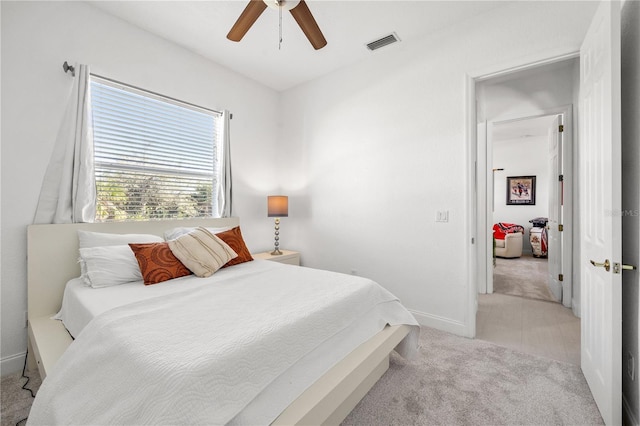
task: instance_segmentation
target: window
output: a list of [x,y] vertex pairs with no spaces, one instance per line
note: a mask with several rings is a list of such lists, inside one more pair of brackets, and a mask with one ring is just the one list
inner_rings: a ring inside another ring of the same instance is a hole
[[90,86],[93,129],[96,188],[97,192],[96,213],[96,222],[193,217],[210,217],[217,214],[217,202],[218,174],[220,170],[222,127],[222,113],[201,108],[148,92],[92,76]]

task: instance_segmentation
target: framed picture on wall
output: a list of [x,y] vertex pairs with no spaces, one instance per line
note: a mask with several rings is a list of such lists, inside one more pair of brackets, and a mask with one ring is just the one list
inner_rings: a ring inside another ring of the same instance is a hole
[[536,176],[512,176],[507,178],[507,190],[506,205],[535,205]]

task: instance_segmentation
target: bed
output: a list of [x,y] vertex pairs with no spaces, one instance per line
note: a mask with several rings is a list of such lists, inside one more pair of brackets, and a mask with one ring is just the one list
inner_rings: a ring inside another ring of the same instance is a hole
[[[37,366],[43,379],[49,375],[35,401],[30,424],[70,421],[55,410],[67,398],[66,406],[91,389],[91,382],[102,384],[101,394],[110,395],[95,407],[111,406],[122,402],[114,392],[121,392],[123,396],[135,386],[158,380],[156,388],[141,388],[155,393],[160,403],[149,397],[141,398],[138,406],[118,408],[117,413],[107,413],[97,423],[130,423],[287,424],[337,424],[345,417],[387,369],[389,353],[397,347],[410,355],[417,342],[418,324],[388,292],[362,278],[257,260],[221,270],[209,278],[182,277],[164,286],[158,285],[153,297],[147,297],[142,285],[119,286],[118,294],[130,303],[110,302],[97,308],[89,302],[78,302],[87,314],[71,315],[83,319],[75,325],[65,322],[76,338],[75,342],[61,321],[52,318],[61,310],[65,288],[79,299],[93,294],[73,280],[80,275],[78,261],[78,230],[118,234],[141,233],[161,236],[168,229],[179,227],[232,227],[240,225],[237,218],[132,223],[33,225],[28,228],[29,366]],[[232,352],[230,359],[201,355],[211,346],[251,348],[252,343],[257,348],[273,348],[270,354]],[[313,309],[324,300],[323,293],[344,293],[344,301],[318,310],[330,313],[329,319],[314,316]],[[146,348],[151,348],[156,365],[160,359],[172,360],[158,367],[150,364],[149,372],[142,373]],[[348,314],[356,299],[371,299],[376,309],[363,308],[361,313]],[[89,404],[81,405],[72,416],[73,422],[83,422],[84,409],[93,417]],[[173,409],[158,415],[162,406],[194,406],[198,414]],[[203,323],[200,329],[172,327],[182,317],[181,323]],[[263,336],[275,336],[284,349],[262,341]],[[117,382],[131,378],[131,386],[118,387],[115,383],[118,374],[124,375]],[[163,333],[145,331],[164,320],[170,321],[158,327]],[[236,309],[227,300],[242,300],[242,309]],[[210,305],[198,308],[196,300],[209,300]],[[360,319],[340,319],[343,312]],[[132,353],[126,348],[145,347]],[[166,347],[155,346],[154,337]],[[131,371],[118,367],[132,364]],[[165,394],[156,393],[168,388],[173,389]],[[124,326],[128,334],[117,334]],[[133,410],[133,416],[119,415]],[[278,287],[264,286],[277,281]],[[233,319],[233,310],[241,312]],[[65,304],[74,299],[67,295]],[[224,310],[230,305],[231,315]]]

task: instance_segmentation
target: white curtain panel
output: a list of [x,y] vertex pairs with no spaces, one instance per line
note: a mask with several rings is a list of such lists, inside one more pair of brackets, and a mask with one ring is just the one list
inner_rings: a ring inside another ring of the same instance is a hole
[[220,162],[219,175],[217,180],[218,184],[217,193],[218,198],[217,203],[218,212],[218,217],[231,217],[232,213],[232,184],[231,167],[230,144],[230,112],[224,109],[223,114],[223,124],[222,135],[221,154],[222,161]]
[[35,217],[34,223],[62,223],[93,222],[95,217],[96,192],[93,156],[93,139],[90,106],[89,82],[90,74],[89,67],[85,65],[76,65],[72,92],[56,139],[53,153],[44,177]]

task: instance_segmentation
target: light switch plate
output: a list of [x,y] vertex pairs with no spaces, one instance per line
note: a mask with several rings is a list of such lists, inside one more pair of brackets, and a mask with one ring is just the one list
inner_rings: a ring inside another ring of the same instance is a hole
[[444,211],[437,211],[436,218],[436,222],[448,222],[448,211],[446,210],[442,210]]

